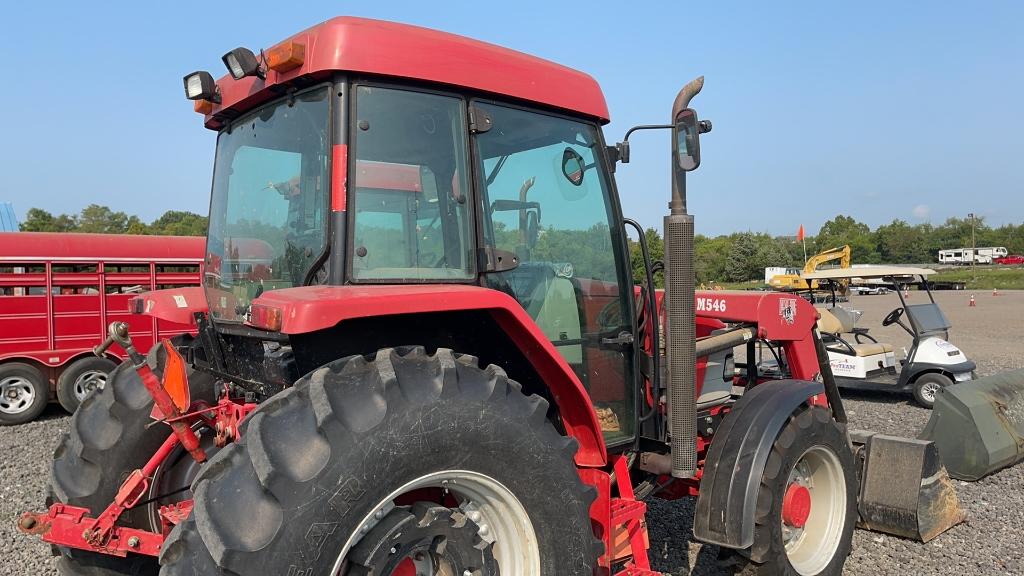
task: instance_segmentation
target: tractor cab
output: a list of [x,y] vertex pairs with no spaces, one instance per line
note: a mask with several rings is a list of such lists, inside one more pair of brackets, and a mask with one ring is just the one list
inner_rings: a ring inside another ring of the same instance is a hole
[[[634,333],[633,283],[621,213],[611,174],[611,159],[600,130],[608,115],[599,89],[590,77],[532,57],[502,50],[499,57],[561,78],[557,90],[532,94],[527,78],[497,78],[465,73],[449,79],[449,84],[430,84],[408,77],[406,54],[377,53],[376,74],[362,73],[357,50],[336,54],[311,53],[313,36],[343,34],[353,39],[368,32],[365,20],[337,19],[280,44],[292,51],[298,42],[307,46],[298,69],[306,69],[305,77],[281,68],[270,50],[251,77],[222,79],[189,96],[214,109],[206,115],[206,126],[219,132],[212,190],[205,287],[213,327],[222,335],[241,334],[245,328],[262,328],[260,298],[277,290],[307,286],[466,285],[490,288],[514,298],[551,343],[596,403],[608,442],[629,441],[635,437],[633,356],[626,336]],[[271,255],[258,274],[248,274],[245,246],[266,245]],[[251,82],[287,85],[282,91],[263,89],[258,103],[237,88]],[[476,60],[498,49],[474,42],[461,57]],[[401,33],[418,42],[438,41],[431,35],[403,26]],[[316,367],[297,354],[296,376]],[[381,77],[380,67],[395,67],[393,77]],[[185,78],[200,86],[203,72]]]
[[[893,345],[879,341],[865,329],[855,326],[861,312],[837,305],[834,296],[830,306],[819,309],[818,329],[827,350],[832,370],[839,386],[851,389],[910,392],[923,407],[932,408],[937,393],[947,386],[972,379],[975,366],[960,349],[948,341],[949,322],[932,295],[926,278],[935,272],[929,269],[881,266],[826,270],[803,274],[802,278],[830,285],[854,282],[883,283],[894,288],[901,304],[882,319],[882,326],[898,325],[911,337],[912,343],[904,358],[897,362]],[[900,288],[915,283],[927,294],[928,302],[920,304],[909,304]]]

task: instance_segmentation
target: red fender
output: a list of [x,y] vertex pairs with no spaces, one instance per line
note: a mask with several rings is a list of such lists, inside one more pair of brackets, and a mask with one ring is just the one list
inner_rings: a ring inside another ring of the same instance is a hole
[[477,310],[486,310],[518,346],[523,354],[533,365],[549,388],[558,407],[568,434],[581,444],[575,459],[578,466],[596,467],[605,466],[607,459],[603,438],[593,405],[581,382],[564,359],[520,305],[507,294],[483,287],[467,285],[346,285],[342,286],[308,286],[268,291],[253,301],[253,305],[279,310],[281,321],[280,332],[287,334],[302,334],[332,327],[343,321],[358,318],[420,313]]
[[131,298],[128,305],[129,311],[135,314],[142,314],[171,322],[188,325],[195,325],[194,314],[198,312],[206,312],[208,308],[203,287],[182,287],[146,292]]

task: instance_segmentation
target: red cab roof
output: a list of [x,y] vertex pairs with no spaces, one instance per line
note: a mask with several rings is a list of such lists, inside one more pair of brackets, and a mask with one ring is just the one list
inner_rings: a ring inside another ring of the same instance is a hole
[[222,100],[206,118],[206,127],[217,130],[222,124],[217,113],[241,113],[281,93],[267,88],[301,77],[329,76],[331,71],[347,71],[411,79],[448,85],[536,103],[591,117],[603,123],[609,119],[606,102],[597,82],[587,74],[523,53],[461,36],[411,25],[353,17],[337,17],[301,32],[281,43],[296,42],[304,45],[305,57],[301,66],[283,73],[268,69],[266,81],[251,76],[237,81],[227,74],[218,80]]
[[202,261],[205,248],[205,237],[129,235],[32,232],[0,233],[0,262],[24,262],[49,260],[122,262],[129,261]]

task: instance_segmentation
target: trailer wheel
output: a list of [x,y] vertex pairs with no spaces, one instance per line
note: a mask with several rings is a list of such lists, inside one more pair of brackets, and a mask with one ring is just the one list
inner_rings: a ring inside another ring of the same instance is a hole
[[918,377],[914,382],[913,393],[915,399],[922,407],[930,409],[934,407],[937,395],[944,388],[953,384],[952,380],[946,376],[940,373],[927,373]]
[[594,535],[588,512],[596,491],[582,484],[573,461],[577,443],[559,434],[547,419],[548,403],[537,395],[527,396],[499,367],[478,368],[476,358],[441,349],[428,356],[421,347],[382,349],[373,356],[355,356],[333,362],[301,378],[294,386],[263,403],[244,424],[242,440],[225,448],[203,468],[195,482],[194,514],[172,532],[161,553],[162,576],[205,574],[294,574],[298,575],[429,574],[545,576],[591,576],[602,547]]
[[[153,402],[137,374],[127,361],[113,368],[105,385],[86,397],[71,419],[70,432],[62,438],[55,451],[51,471],[52,498],[63,503],[88,508],[94,516],[103,511],[113,500],[120,485],[131,471],[142,467],[167,437],[169,430],[166,426],[157,426],[147,429]],[[69,576],[155,575],[159,568],[154,558],[132,554],[122,558],[61,547],[58,567],[62,574]],[[153,526],[151,505],[125,511],[117,524],[143,529],[159,531],[159,525]],[[189,385],[193,400],[214,401],[214,379],[205,374],[189,371]],[[158,377],[162,374],[165,354],[159,342],[148,354],[147,361]],[[188,493],[175,495],[175,499],[188,498]],[[160,485],[164,475],[159,474],[155,485]]]
[[763,575],[840,575],[850,550],[853,532],[857,518],[857,481],[854,458],[843,427],[832,419],[828,410],[812,405],[794,414],[777,438],[768,459],[758,495],[755,520],[755,539],[750,555],[763,561],[749,563],[741,573]]
[[17,362],[13,362],[0,365],[0,425],[12,425],[24,423],[33,420],[41,414],[48,403],[50,389],[48,379],[38,369],[31,365]]
[[109,375],[117,365],[109,359],[95,356],[86,356],[73,361],[60,375],[57,382],[57,395],[59,402],[64,409],[73,414],[84,399],[94,390],[104,386]]

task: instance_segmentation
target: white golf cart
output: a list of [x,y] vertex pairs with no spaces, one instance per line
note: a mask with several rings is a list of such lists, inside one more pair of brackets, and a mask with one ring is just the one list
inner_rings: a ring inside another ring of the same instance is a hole
[[[902,304],[882,320],[882,326],[898,325],[912,337],[912,345],[904,359],[897,363],[892,344],[879,342],[864,328],[857,328],[856,321],[862,313],[836,305],[834,297],[831,306],[819,309],[818,329],[829,356],[831,367],[839,387],[860,390],[877,390],[903,393],[910,392],[918,403],[927,408],[933,407],[936,395],[944,387],[956,382],[971,380],[976,366],[961,350],[948,341],[949,322],[935,301],[926,278],[935,273],[932,269],[886,266],[868,266],[856,268],[823,270],[802,274],[803,278],[827,284],[844,280],[854,283],[858,279],[874,283],[879,280],[892,287]],[[928,296],[929,304],[907,304],[900,287],[908,284],[917,284]]]

